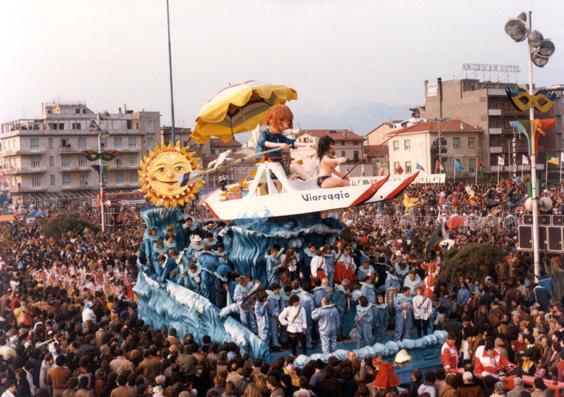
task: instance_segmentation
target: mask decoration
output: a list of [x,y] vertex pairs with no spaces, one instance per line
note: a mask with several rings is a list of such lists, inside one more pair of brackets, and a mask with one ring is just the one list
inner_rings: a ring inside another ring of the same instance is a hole
[[159,206],[171,207],[180,206],[187,204],[195,199],[195,195],[200,191],[203,186],[203,182],[199,181],[192,184],[181,185],[180,181],[184,175],[189,175],[192,171],[202,169],[201,165],[194,152],[190,152],[187,148],[183,148],[178,144],[175,146],[169,145],[155,147],[150,154],[143,159],[139,173],[140,178],[141,190],[146,193],[145,197],[152,203]]
[[540,112],[545,113],[549,111],[553,106],[553,102],[556,98],[556,93],[552,91],[544,90],[537,91],[535,95],[530,95],[527,91],[521,88],[506,88],[507,95],[516,109],[520,111],[526,111],[533,107]]

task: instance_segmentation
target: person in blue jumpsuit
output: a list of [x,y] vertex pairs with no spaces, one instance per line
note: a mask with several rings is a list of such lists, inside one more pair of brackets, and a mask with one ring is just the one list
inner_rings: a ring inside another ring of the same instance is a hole
[[266,265],[267,279],[268,285],[275,283],[280,284],[280,274],[283,268],[281,261],[281,257],[284,250],[278,245],[274,245],[270,250],[266,256]]
[[384,335],[385,337],[385,332],[388,326],[389,316],[389,307],[386,303],[383,295],[377,295],[377,304],[373,305],[374,317],[374,339],[376,342],[383,343],[385,342]]
[[329,281],[326,277],[321,280],[315,277],[314,282],[315,286],[312,291],[314,302],[315,307],[321,307],[321,303],[323,298],[331,294],[332,290],[329,286]]
[[358,304],[356,308],[356,312],[355,319],[357,334],[357,349],[372,344],[372,332],[374,320],[374,317],[372,305],[365,296],[361,296],[358,300]]
[[409,287],[404,287],[401,294],[398,294],[395,298],[394,303],[394,307],[396,311],[394,340],[399,341],[405,338],[409,338],[409,333],[413,323],[413,305]]
[[279,340],[279,326],[278,317],[283,307],[284,303],[281,295],[280,294],[280,285],[276,283],[270,284],[270,290],[266,291],[268,295],[268,308],[269,324],[270,344],[273,351],[280,351],[281,347]]
[[339,313],[335,305],[331,303],[329,296],[325,296],[321,302],[321,307],[315,309],[312,313],[312,319],[317,321],[321,341],[322,353],[327,354],[331,353],[337,349],[337,334],[340,327],[340,320]]
[[340,325],[338,337],[342,339],[347,339],[350,332],[354,327],[354,321],[356,310],[355,303],[352,297],[352,292],[350,289],[350,281],[346,279],[339,284],[336,284],[332,297],[332,302],[336,305],[340,318]]
[[161,282],[161,283],[165,282],[171,272],[171,271],[175,269],[177,265],[175,260],[172,254],[177,254],[176,249],[171,249],[168,255],[166,254],[160,256],[156,267],[155,268],[155,273],[157,277],[157,281]]
[[361,284],[360,292],[362,296],[366,297],[369,303],[371,304],[375,304],[376,302],[376,289],[374,286],[373,281],[373,277],[375,276],[371,275],[373,276],[368,276],[363,279],[361,279],[360,286]]
[[268,309],[269,305],[268,296],[265,291],[260,291],[257,295],[257,297],[254,308],[254,314],[255,314],[258,333],[259,338],[266,344],[268,345],[269,339],[269,331],[270,325]]
[[[158,277],[160,274],[160,269],[159,258],[167,253],[166,249],[165,249],[163,241],[160,239],[156,239],[152,245],[151,254],[151,263],[153,264],[154,270],[154,274]],[[158,271],[156,270],[159,269]]]
[[251,292],[254,286],[253,282],[245,275],[239,276],[239,282],[235,288],[233,295],[234,302],[238,303],[240,320],[243,325],[247,326],[252,332],[256,334],[257,330]]

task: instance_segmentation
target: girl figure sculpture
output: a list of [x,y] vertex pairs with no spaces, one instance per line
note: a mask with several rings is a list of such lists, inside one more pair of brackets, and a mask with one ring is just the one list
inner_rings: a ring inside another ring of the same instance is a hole
[[289,138],[282,134],[283,131],[293,128],[293,114],[287,106],[279,104],[273,106],[268,110],[265,120],[268,128],[260,133],[255,150],[259,152],[277,148],[281,149],[265,155],[268,160],[279,162],[287,174],[293,173],[305,181],[311,178],[304,169],[298,164],[290,161],[289,148],[296,148],[295,140]]
[[349,180],[343,176],[340,172],[336,170],[337,166],[347,161],[346,157],[335,158],[333,157],[334,149],[334,141],[331,137],[325,136],[319,139],[317,151],[319,162],[319,172],[317,180],[318,186],[322,188],[332,188],[349,186],[350,184]]

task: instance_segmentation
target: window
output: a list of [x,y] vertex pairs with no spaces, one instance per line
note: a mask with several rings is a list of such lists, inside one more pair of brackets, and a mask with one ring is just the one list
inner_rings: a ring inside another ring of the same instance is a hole
[[50,185],[53,186],[54,186],[56,181],[55,176],[56,175],[50,175]]
[[410,174],[412,171],[412,165],[411,161],[406,161],[405,164],[405,173]]
[[154,127],[154,120],[150,119],[146,120],[146,130],[149,131],[153,131]]
[[40,181],[40,177],[38,176],[33,176],[32,179],[32,187],[40,187],[41,185]]
[[78,108],[76,109],[75,110],[75,114],[80,114],[80,109]]
[[114,137],[114,146],[115,148],[119,148],[122,147],[122,137]]
[[354,161],[358,161],[359,159],[359,151],[355,150],[353,153],[353,155]]
[[345,151],[341,151],[341,157],[346,157]]
[[49,166],[51,167],[55,167],[55,163],[54,158],[53,156],[49,156]]
[[73,122],[72,125],[72,129],[75,130],[80,130],[81,128],[81,123],[79,122]]
[[62,179],[62,185],[65,186],[70,186],[70,175],[66,174],[63,174]]
[[51,138],[48,138],[48,143],[49,149],[53,149],[53,138],[49,137]]
[[152,149],[154,145],[154,141],[153,137],[147,137],[147,146]]
[[86,114],[86,108],[83,108],[82,111],[83,114]]
[[61,167],[64,168],[70,168],[70,159],[67,157],[61,157]]
[[61,139],[61,147],[64,148],[71,147],[70,142],[68,139]]
[[129,164],[134,165],[138,163],[137,156],[137,154],[131,154],[128,156],[128,160]]
[[121,172],[117,172],[115,178],[116,184],[123,184],[124,182],[124,174]]
[[126,126],[128,130],[131,129],[132,129],[132,122],[131,120],[127,120],[126,122]]
[[360,145],[359,144],[359,141],[355,141],[352,143],[356,146]]
[[475,148],[475,138],[473,137],[468,137],[468,148]]
[[39,168],[40,166],[40,157],[32,157],[31,162],[31,167],[34,168]]
[[470,173],[474,173],[476,170],[476,159],[474,158],[469,158],[469,165],[468,169]]
[[87,178],[88,180],[88,175],[83,175],[85,174],[81,175],[80,176],[80,185],[82,186],[86,186],[88,183]]
[[104,183],[108,183],[108,175],[107,173],[103,173],[102,176],[102,182]]
[[138,181],[138,174],[134,172],[133,172],[131,173],[130,174],[130,183],[137,183]]
[[397,174],[398,172],[399,166],[400,168],[400,163],[398,162],[394,162],[394,173]]
[[84,157],[80,157],[79,160],[79,166],[82,167],[86,166],[87,164],[87,159]]
[[62,130],[64,129],[64,123],[59,123],[59,129]]
[[410,150],[411,146],[410,143],[410,139],[405,139],[404,142],[404,150]]
[[83,149],[87,147],[87,139],[84,137],[79,137],[78,140],[78,147],[79,149]]
[[399,149],[399,141],[395,140],[397,141],[393,141],[393,151],[398,151]]
[[119,158],[115,158],[115,165],[117,166],[121,166],[122,162],[123,161]]
[[131,147],[136,147],[137,143],[136,141],[136,137],[129,137],[128,140],[128,146]]
[[453,140],[453,148],[456,149],[460,148],[460,138],[458,137],[454,137]]
[[39,149],[39,138],[31,138],[30,141],[30,145],[31,149]]

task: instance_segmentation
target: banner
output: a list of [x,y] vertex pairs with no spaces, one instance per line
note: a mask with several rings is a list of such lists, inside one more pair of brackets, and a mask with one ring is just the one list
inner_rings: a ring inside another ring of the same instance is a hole
[[[431,174],[419,173],[418,177],[411,184],[444,184],[446,180],[446,174],[443,173],[439,174]],[[371,176],[367,177],[354,177],[348,178],[353,186],[359,185],[370,184],[375,182],[384,178],[383,176]],[[406,176],[396,175],[390,175],[389,181],[403,180]]]

